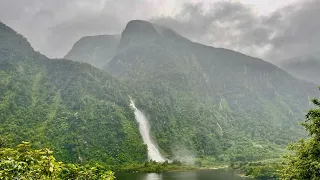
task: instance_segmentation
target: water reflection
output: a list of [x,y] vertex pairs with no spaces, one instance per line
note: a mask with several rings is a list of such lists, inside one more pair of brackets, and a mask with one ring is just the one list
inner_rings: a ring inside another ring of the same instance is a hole
[[228,170],[224,170],[223,169],[219,170],[205,170],[194,172],[170,172],[157,174],[155,173],[116,173],[116,176],[117,180],[247,180],[247,178],[242,177],[238,176],[236,172]]
[[144,176],[143,180],[162,180],[163,178],[162,179],[162,174],[150,173],[149,174],[145,174],[145,178]]

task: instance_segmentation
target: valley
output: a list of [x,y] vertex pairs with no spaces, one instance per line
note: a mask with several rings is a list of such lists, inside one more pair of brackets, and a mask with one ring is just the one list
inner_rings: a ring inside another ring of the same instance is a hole
[[28,40],[1,22],[0,25],[0,147],[14,147],[23,141],[31,142],[35,148],[51,148],[57,160],[68,163],[85,164],[99,164],[113,170],[129,171],[143,164],[147,171],[167,171],[171,169],[205,168],[240,162],[254,162],[277,158],[282,158],[286,145],[308,135],[298,123],[304,121],[307,110],[313,107],[310,103],[310,99],[320,97],[316,81],[309,82],[295,77],[278,67],[266,61],[226,49],[212,47],[193,42],[167,27],[140,20],[133,20],[127,24],[121,35],[109,35],[85,37],[78,41],[63,59],[51,59],[35,51]]

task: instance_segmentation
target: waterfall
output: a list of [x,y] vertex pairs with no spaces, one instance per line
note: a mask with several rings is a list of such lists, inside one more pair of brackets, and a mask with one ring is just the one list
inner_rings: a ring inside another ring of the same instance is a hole
[[160,153],[156,145],[152,140],[150,136],[149,127],[148,121],[144,114],[138,109],[136,107],[133,101],[130,98],[130,105],[134,110],[135,118],[136,120],[139,124],[139,130],[144,142],[147,146],[148,150],[148,158],[149,160],[153,160],[157,162],[164,162],[165,160]]

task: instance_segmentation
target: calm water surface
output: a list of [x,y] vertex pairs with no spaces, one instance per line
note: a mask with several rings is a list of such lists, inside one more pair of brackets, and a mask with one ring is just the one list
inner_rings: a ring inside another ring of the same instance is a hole
[[249,178],[239,177],[234,171],[219,169],[221,170],[206,170],[194,172],[172,172],[156,174],[157,173],[116,173],[116,176],[117,180],[249,180]]

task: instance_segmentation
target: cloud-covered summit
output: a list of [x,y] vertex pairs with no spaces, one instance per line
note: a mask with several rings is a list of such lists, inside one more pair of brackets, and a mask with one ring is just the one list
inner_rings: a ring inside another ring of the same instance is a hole
[[264,7],[257,8],[249,5],[247,0],[231,1],[185,0],[172,1],[168,0],[94,0],[90,1],[82,0],[35,0],[31,1],[17,0],[10,1],[0,0],[0,20],[27,37],[35,49],[51,57],[62,57],[69,51],[75,42],[84,36],[121,33],[129,21],[133,19],[148,20],[171,28],[194,41],[213,46],[232,49],[250,55],[259,57],[275,63],[283,59],[310,54],[319,55],[320,23],[317,19],[320,14],[320,0],[298,0],[286,6],[285,2],[293,2],[293,0],[282,1],[285,6],[279,6],[270,13],[259,13]]

